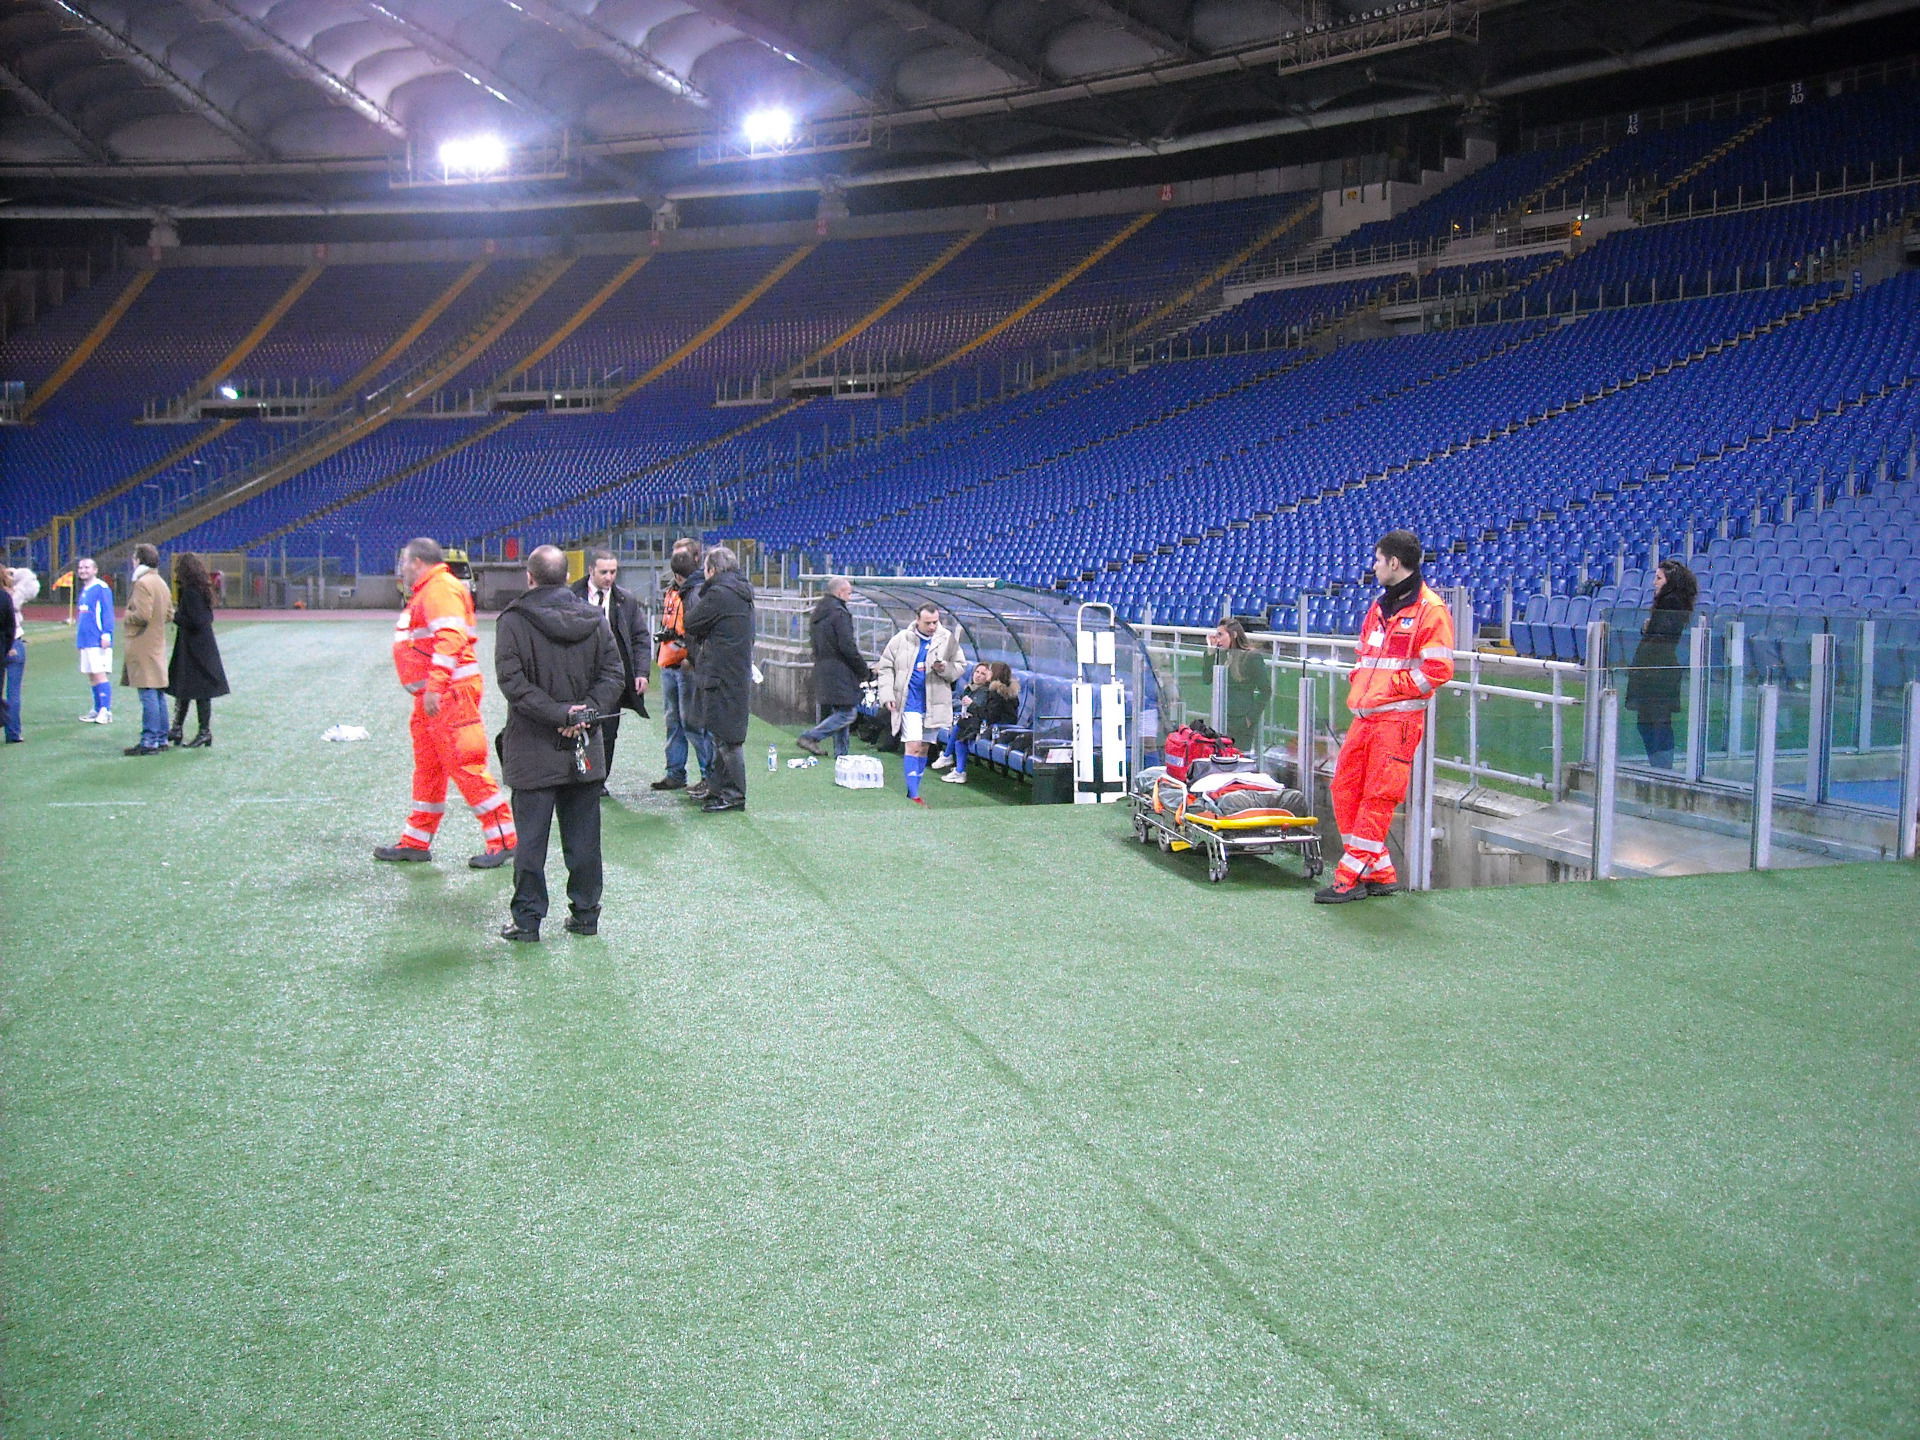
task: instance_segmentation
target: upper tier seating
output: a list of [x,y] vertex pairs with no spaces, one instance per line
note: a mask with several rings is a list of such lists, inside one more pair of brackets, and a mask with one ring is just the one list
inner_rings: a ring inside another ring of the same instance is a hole
[[[1920,187],[1892,186],[1619,231],[1576,256],[1475,257],[1428,271],[1262,292],[1190,331],[1195,353],[1224,337],[1224,356],[1063,374],[1037,389],[1003,388],[1009,361],[1138,324],[1299,209],[1298,195],[1158,212],[1081,276],[1037,298],[1140,217],[1122,214],[890,238],[651,253],[606,303],[534,365],[532,376],[611,375],[614,387],[650,380],[609,413],[431,415],[395,420],[292,479],[177,537],[179,547],[382,555],[416,532],[480,544],[587,539],[627,523],[700,512],[725,518],[711,532],[838,568],[988,574],[1113,603],[1124,616],[1206,622],[1227,606],[1286,626],[1349,627],[1371,595],[1361,576],[1379,532],[1406,525],[1428,542],[1433,579],[1466,587],[1483,614],[1546,587],[1564,606],[1522,599],[1519,624],[1554,653],[1577,646],[1576,588],[1690,541],[1709,562],[1834,478],[1907,452],[1920,417],[1920,276],[1904,275],[1851,293],[1852,250],[1920,203]],[[107,343],[27,428],[0,433],[0,513],[19,535],[150,468],[155,474],[104,509],[123,531],[298,427],[249,420],[160,466],[212,428],[131,425],[141,401],[191,389],[269,309],[297,269],[163,270]],[[379,356],[467,266],[330,266],[241,368],[247,376],[342,379]],[[1399,218],[1405,234],[1443,237],[1458,217],[1533,198],[1551,180],[1673,179],[1753,124],[1745,117],[1499,161]],[[857,330],[825,364],[935,363],[999,326],[989,342],[886,399],[715,406],[714,396],[788,371]],[[452,384],[457,392],[511,375],[634,256],[579,257]],[[1831,544],[1834,571],[1784,570],[1755,589],[1714,576],[1712,592],[1902,609],[1912,596],[1884,546],[1852,584]],[[386,374],[443,354],[552,261],[490,263]],[[45,376],[124,285],[109,279],[8,343],[18,374]],[[1436,300],[1455,329],[1355,342],[1333,323],[1384,301]],[[947,261],[882,318],[872,312],[943,258]],[[174,344],[182,312],[206,318]]]

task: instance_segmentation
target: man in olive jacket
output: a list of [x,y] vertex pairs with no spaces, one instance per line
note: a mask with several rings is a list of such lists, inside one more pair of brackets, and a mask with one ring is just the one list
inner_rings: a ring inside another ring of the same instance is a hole
[[510,716],[497,741],[505,784],[511,787],[518,831],[510,923],[499,932],[510,941],[535,942],[548,907],[545,865],[551,824],[557,811],[568,878],[568,931],[583,936],[597,933],[603,882],[599,796],[605,775],[604,747],[591,716],[613,711],[622,698],[626,675],[618,649],[600,611],[566,587],[566,559],[558,547],[536,547],[527,560],[528,591],[501,612],[496,633],[496,676]]
[[861,684],[873,677],[873,670],[857,647],[848,599],[852,592],[851,582],[844,577],[830,578],[810,617],[810,641],[813,660],[814,699],[822,719],[796,739],[800,748],[816,755],[822,754],[822,741],[832,735],[836,756],[849,753],[848,729],[857,717]]

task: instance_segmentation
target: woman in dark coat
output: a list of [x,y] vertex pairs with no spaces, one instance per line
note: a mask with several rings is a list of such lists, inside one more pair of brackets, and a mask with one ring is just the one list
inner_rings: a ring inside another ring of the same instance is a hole
[[1679,659],[1679,643],[1691,620],[1698,591],[1697,579],[1686,565],[1671,559],[1660,562],[1653,575],[1654,599],[1631,662],[1623,704],[1634,712],[1649,766],[1667,771],[1673,767],[1675,750],[1673,716],[1679,708],[1684,668]]
[[1264,656],[1251,647],[1245,628],[1239,620],[1230,617],[1222,620],[1208,637],[1208,645],[1213,649],[1212,664],[1227,668],[1227,701],[1226,718],[1228,734],[1246,751],[1251,752],[1258,746],[1260,724],[1265,716],[1272,693],[1272,680]]
[[742,751],[750,718],[752,655],[754,636],[753,593],[731,548],[716,545],[705,552],[706,581],[685,619],[701,723],[714,743],[714,766],[708,777],[709,793],[701,808],[705,812],[745,810],[745,765]]
[[181,746],[187,701],[195,702],[198,731],[184,748],[212,747],[211,701],[230,693],[214,632],[213,588],[206,566],[196,554],[187,552],[180,555],[175,563],[179,595],[174,621],[178,629],[168,673],[167,691],[175,700],[169,744]]

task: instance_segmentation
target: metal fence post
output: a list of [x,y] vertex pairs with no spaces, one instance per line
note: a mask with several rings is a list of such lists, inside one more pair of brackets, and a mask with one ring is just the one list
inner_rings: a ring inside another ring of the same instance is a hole
[[1920,681],[1912,681],[1905,688],[1905,706],[1903,723],[1900,810],[1898,817],[1898,853],[1902,859],[1914,859],[1920,839]]
[[1427,891],[1433,889],[1433,808],[1435,734],[1430,707],[1429,718],[1413,760],[1406,806],[1405,849],[1408,866],[1407,888],[1412,891]]
[[1780,688],[1775,682],[1759,686],[1759,712],[1756,729],[1750,850],[1750,869],[1765,869],[1770,867],[1774,803],[1775,767],[1778,727]]
[[1859,688],[1857,749],[1863,754],[1872,750],[1877,633],[1876,622],[1871,619],[1860,621],[1858,641],[1859,650],[1858,673]]
[[1833,637],[1829,632],[1812,636],[1808,705],[1808,738],[1805,794],[1810,803],[1819,804],[1827,799],[1832,741],[1833,715]]
[[1471,592],[1466,586],[1456,585],[1448,588],[1447,601],[1454,623],[1456,649],[1474,650],[1477,634],[1477,624],[1474,612]]
[[1605,620],[1589,620],[1587,627],[1587,638],[1585,688],[1585,709],[1583,729],[1583,758],[1592,760],[1598,748],[1597,721],[1597,698],[1605,687],[1608,626]]
[[1564,751],[1564,733],[1563,706],[1558,703],[1563,697],[1562,673],[1556,670],[1551,673],[1551,695],[1554,703],[1550,705],[1551,773],[1550,792],[1557,801],[1565,798],[1566,789]]
[[1727,753],[1731,758],[1741,753],[1742,728],[1746,693],[1746,622],[1736,620],[1729,624],[1727,644],[1729,679],[1727,722]]
[[1227,721],[1228,666],[1216,663],[1212,668],[1209,723],[1216,732],[1225,733]]
[[1597,703],[1590,704],[1596,744],[1592,756],[1595,779],[1594,811],[1592,826],[1592,879],[1612,879],[1617,789],[1619,692],[1609,687],[1599,690]]
[[1316,678],[1302,667],[1299,677],[1299,691],[1297,699],[1296,786],[1305,798],[1307,813],[1315,813],[1316,771],[1315,738],[1316,726],[1314,713]]
[[1682,773],[1691,781],[1699,781],[1704,775],[1707,746],[1707,735],[1709,632],[1703,619],[1689,629],[1688,715],[1686,735],[1686,758]]

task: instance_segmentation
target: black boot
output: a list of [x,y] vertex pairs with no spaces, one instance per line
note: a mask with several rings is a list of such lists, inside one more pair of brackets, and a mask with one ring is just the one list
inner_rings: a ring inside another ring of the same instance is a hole
[[[210,723],[201,727],[190,741],[186,742],[184,748],[212,748],[213,740]],[[173,743],[179,744],[177,737]]]
[[170,746],[180,747],[183,743],[183,724],[177,717],[167,732],[167,739]]

